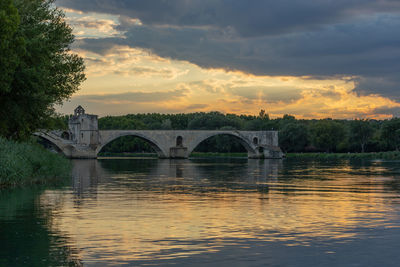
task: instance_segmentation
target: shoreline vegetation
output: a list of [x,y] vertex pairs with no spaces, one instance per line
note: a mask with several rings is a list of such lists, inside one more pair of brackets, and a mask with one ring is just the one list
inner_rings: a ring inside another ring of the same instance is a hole
[[388,151],[384,152],[378,152],[356,153],[287,153],[285,158],[300,159],[359,159],[382,160],[400,160],[400,151]]
[[[242,157],[247,158],[247,153],[237,152],[230,153],[218,152],[194,152],[190,154],[189,158],[204,158],[202,157],[211,158],[218,158],[225,157],[229,158],[232,157],[236,158],[240,158]],[[150,158],[157,158],[157,154],[155,153],[135,153],[123,152],[119,153],[115,152],[102,152],[98,155],[100,158],[105,157],[103,158],[110,157],[131,157]]]
[[36,184],[57,184],[70,175],[71,167],[70,161],[61,155],[49,151],[37,144],[33,140],[30,142],[19,142],[7,140],[0,137],[0,189],[20,186],[24,186]]
[[[357,153],[287,153],[285,158],[296,159],[359,159],[382,160],[400,160],[400,151],[390,151],[386,152],[379,152]],[[209,152],[193,152],[190,156],[190,158],[247,158],[247,153],[231,153]],[[156,158],[158,154],[154,153],[118,153],[104,152],[99,154],[99,157],[135,157]]]

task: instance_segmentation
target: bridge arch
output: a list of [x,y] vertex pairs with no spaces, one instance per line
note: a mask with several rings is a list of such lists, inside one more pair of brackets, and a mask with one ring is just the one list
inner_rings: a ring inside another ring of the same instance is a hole
[[71,136],[69,132],[68,131],[64,131],[62,132],[60,137],[65,140],[71,140]]
[[234,138],[245,148],[248,153],[249,156],[252,156],[258,154],[257,147],[251,143],[251,140],[249,140],[237,132],[233,131],[223,131],[219,132],[216,132],[206,133],[195,140],[188,148],[188,155],[190,155],[196,148],[199,144],[208,139],[217,136],[221,135],[225,135],[230,136]]
[[166,158],[167,154],[162,150],[160,145],[156,141],[151,138],[140,133],[134,132],[120,132],[109,136],[104,139],[106,140],[102,140],[101,145],[99,145],[96,149],[96,155],[101,151],[103,147],[115,140],[121,137],[126,136],[132,136],[137,137],[147,142],[154,150],[157,154],[159,158]]
[[36,133],[33,133],[33,135],[37,137],[47,141],[52,144],[56,149],[57,147],[57,152],[62,154],[67,157],[69,156],[66,150],[66,147],[62,144],[60,144],[60,143],[49,136],[40,132]]

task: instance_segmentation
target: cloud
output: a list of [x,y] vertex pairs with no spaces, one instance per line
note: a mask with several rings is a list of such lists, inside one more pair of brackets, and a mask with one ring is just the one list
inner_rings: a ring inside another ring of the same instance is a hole
[[378,108],[373,111],[376,114],[380,114],[389,115],[393,117],[400,117],[400,107],[390,107],[392,108],[384,107],[380,107],[382,108]]
[[195,27],[208,26],[217,27],[221,29],[231,28],[242,36],[249,37],[279,34],[283,33],[313,30],[319,26],[351,20],[356,17],[379,13],[395,13],[400,11],[400,2],[392,0],[384,0],[380,1],[370,0],[342,0],[330,1],[322,0],[318,1],[302,0],[256,0],[252,1],[242,0],[195,0],[191,1],[181,0],[168,1],[160,0],[141,1],[123,0],[58,0],[57,5],[87,12],[95,12],[115,14],[138,19],[144,24],[155,26],[163,25]]
[[[187,97],[193,97],[178,107],[184,110],[192,105],[207,103],[206,110],[216,105],[222,111],[242,111],[251,105],[258,108],[269,104],[276,115],[284,113],[302,114],[313,117],[336,116],[349,119],[354,116],[372,116],[374,111],[378,112],[398,107],[400,99],[398,74],[400,70],[400,2],[392,0],[321,0],[317,1],[297,0],[268,1],[264,0],[195,0],[191,1],[181,0],[172,1],[154,0],[143,1],[125,0],[58,0],[57,5],[75,10],[83,17],[99,14],[110,14],[114,17],[108,25],[121,34],[78,40],[74,46],[76,50],[87,54],[85,58],[88,63],[88,76],[112,74],[119,77],[144,77],[173,79],[180,78],[167,89],[187,88],[191,90]],[[193,71],[194,67],[176,67],[179,61],[181,65],[192,63],[209,70],[207,78]],[[282,79],[281,83],[262,80],[267,76]],[[224,69],[230,78],[220,74],[216,69]],[[213,99],[209,103],[200,98],[204,95]],[[101,29],[100,25],[93,25],[94,29]],[[377,117],[389,114],[377,113]],[[90,28],[89,20],[85,29]],[[286,78],[295,82],[285,82]],[[337,81],[345,83],[338,86]],[[244,75],[235,75],[236,71]]]
[[274,103],[278,102],[283,103],[288,103],[299,99],[303,96],[301,94],[302,90],[298,88],[287,87],[283,86],[276,87],[272,86],[262,86],[264,87],[256,86],[245,86],[243,87],[233,87],[228,90],[231,94],[245,98],[247,100],[259,100],[263,101],[267,103]]
[[88,13],[86,14],[81,11],[70,9],[64,9],[66,16],[66,20],[69,25],[74,29],[74,33],[78,39],[87,38],[98,38],[115,37],[113,36],[121,37],[124,32],[118,29],[119,23],[118,16],[115,16],[107,14]]
[[[313,76],[317,77],[352,76],[360,80],[360,86],[355,89],[359,92],[376,93],[399,100],[397,75],[400,68],[400,16],[379,14],[340,24],[322,25],[308,32],[296,32],[262,36],[250,38],[227,34],[225,30],[216,28],[173,27],[169,26],[133,25],[127,28],[123,38],[106,38],[91,40],[82,40],[77,46],[84,49],[101,54],[107,53],[113,46],[124,45],[133,48],[147,49],[160,57],[191,62],[205,68],[222,68],[228,70],[239,70],[257,75]],[[395,82],[390,86],[376,82],[367,88],[361,81],[376,79]]]
[[110,20],[101,20],[95,19],[92,17],[87,16],[85,17],[72,20],[69,21],[71,26],[76,27],[92,28],[104,32],[113,31],[116,25],[114,21]]
[[[168,79],[174,79],[181,75],[187,74],[188,70],[175,67],[169,65],[168,61],[150,53],[145,50],[132,48],[125,46],[114,45],[114,46],[105,48],[104,50],[102,45],[99,52],[95,47],[92,52],[78,48],[74,49],[80,56],[84,58],[87,67],[86,72],[91,77],[109,75],[113,75],[125,77],[160,77]],[[82,48],[88,40],[81,40],[78,42]]]
[[64,102],[62,106],[57,107],[58,111],[65,114],[70,114],[76,106],[81,105],[89,112],[87,113],[96,114],[101,116],[110,115],[118,115],[132,113],[146,112],[175,113],[182,109],[182,104],[179,104],[182,100],[189,92],[185,89],[177,89],[175,90],[150,92],[136,91],[113,94],[102,94],[80,95],[74,96],[68,101]]
[[177,98],[184,97],[188,90],[181,89],[179,90],[168,91],[150,92],[130,92],[115,94],[91,95],[82,95],[73,97],[73,101],[92,102],[99,103],[99,102],[107,104],[118,104],[141,103],[145,103],[164,102],[172,100],[176,100]]
[[[314,81],[310,79],[304,80],[299,79],[294,81],[288,80],[283,83],[288,83],[281,94],[273,89],[279,90],[271,86],[257,87],[256,94],[252,95],[247,88],[231,88],[234,82],[230,81],[214,80],[204,82],[222,88],[220,92],[201,90],[201,83],[197,82],[198,88],[194,88],[192,83],[177,83],[174,90],[148,92],[144,91],[136,91],[117,94],[97,94],[74,96],[70,102],[66,102],[58,111],[69,114],[78,105],[84,106],[88,112],[101,115],[115,115],[131,113],[152,112],[173,113],[203,111],[219,111],[227,113],[248,114],[257,114],[262,109],[266,110],[272,117],[280,117],[286,114],[292,114],[299,118],[324,118],[329,117],[346,119],[359,118],[375,118],[382,119],[391,117],[400,111],[400,104],[386,98],[376,95],[361,96],[352,91],[355,82],[337,81]],[[250,84],[245,75],[236,73],[238,76],[242,75],[243,82]],[[269,94],[277,92],[276,99],[271,100]],[[264,83],[272,83],[279,78],[271,78],[272,80],[265,80]],[[292,83],[300,83],[299,88],[288,86]],[[325,86],[324,83],[332,83],[334,86]],[[263,82],[255,80],[254,85]]]
[[195,110],[199,110],[204,109],[209,107],[209,105],[207,104],[192,104],[187,106],[186,105],[185,110],[191,111]]
[[356,80],[357,84],[356,85],[355,91],[362,95],[366,95],[375,93],[379,93],[381,95],[389,97],[398,101],[400,101],[400,77],[395,73],[391,73],[391,72],[386,75],[365,77],[361,77]]
[[135,75],[148,75],[150,76],[155,75],[159,75],[165,77],[172,77],[173,73],[173,71],[169,69],[157,69],[146,67],[133,67],[128,70],[115,70],[113,74],[126,76]]

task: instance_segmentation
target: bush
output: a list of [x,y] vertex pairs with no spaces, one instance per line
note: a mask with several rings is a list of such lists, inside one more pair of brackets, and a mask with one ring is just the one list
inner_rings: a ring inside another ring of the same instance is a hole
[[0,138],[0,187],[5,187],[26,184],[46,183],[58,181],[61,178],[69,176],[71,166],[69,161],[62,156],[46,150],[39,145],[32,142],[20,143]]

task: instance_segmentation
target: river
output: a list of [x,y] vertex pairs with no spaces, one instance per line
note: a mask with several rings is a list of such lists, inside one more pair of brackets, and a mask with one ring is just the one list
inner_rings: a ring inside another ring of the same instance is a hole
[[347,160],[325,161],[298,160],[206,159],[174,160],[144,159],[117,159],[73,160],[72,178],[63,187],[34,187],[0,191],[0,266],[118,266],[163,265],[220,266],[398,266],[400,259],[399,247],[400,239],[400,161],[351,161]]

